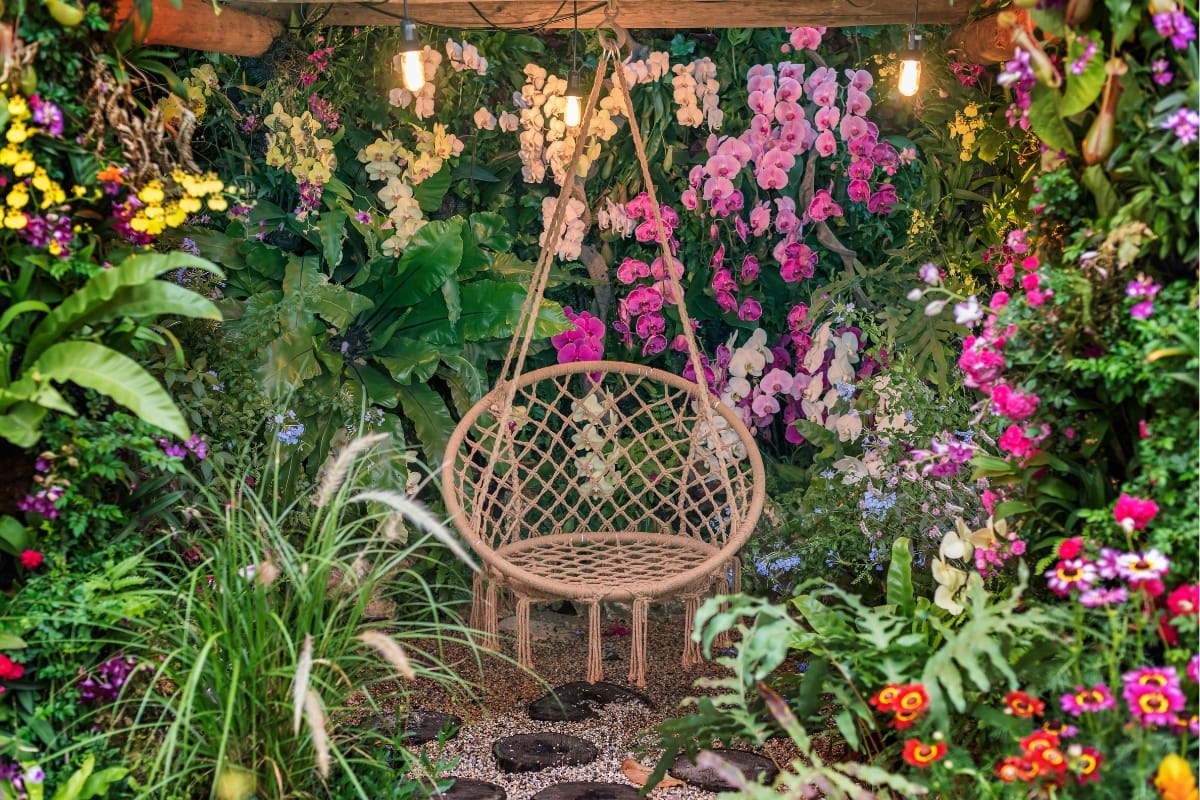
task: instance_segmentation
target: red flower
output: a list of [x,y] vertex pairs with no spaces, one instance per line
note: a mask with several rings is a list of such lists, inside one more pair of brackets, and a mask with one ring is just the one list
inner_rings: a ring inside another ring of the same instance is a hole
[[40,566],[43,562],[43,554],[38,551],[26,549],[19,554],[19,559],[23,567],[28,570],[34,569]]
[[895,703],[895,710],[912,713],[923,711],[928,705],[929,699],[927,693],[922,684],[908,684],[898,688],[898,696]]
[[924,713],[921,711],[908,712],[904,711],[897,711],[890,724],[895,730],[902,730],[912,726],[915,722]]
[[1008,707],[1007,712],[1019,717],[1028,718],[1036,715],[1041,716],[1044,712],[1044,702],[1021,691],[1011,691],[1005,695],[1004,699]]
[[1047,747],[1039,750],[1036,754],[1031,755],[1031,759],[1043,772],[1050,773],[1061,773],[1066,771],[1067,767],[1067,760],[1065,755],[1062,750],[1057,747]]
[[0,680],[18,680],[24,675],[24,666],[18,663],[12,661],[10,657],[4,654],[0,654]]
[[900,693],[900,686],[896,684],[888,684],[874,695],[868,701],[873,707],[880,711],[889,712],[893,710]]
[[1058,553],[1058,557],[1063,560],[1067,560],[1076,558],[1082,553],[1083,547],[1083,538],[1078,536],[1064,540],[1059,544]]
[[1159,508],[1153,500],[1144,500],[1132,497],[1126,494],[1122,494],[1115,505],[1113,512],[1115,520],[1128,532],[1143,529],[1157,515]]
[[1194,584],[1186,584],[1175,589],[1167,597],[1167,605],[1173,616],[1188,615],[1195,615],[1200,613],[1200,585]]
[[995,768],[996,775],[1002,782],[1009,783],[1020,781],[1029,781],[1038,775],[1038,767],[1028,760],[1017,756],[1009,756],[1000,761]]
[[903,753],[903,759],[908,763],[917,767],[923,768],[945,756],[947,745],[943,742],[936,742],[932,744],[925,744],[918,739],[913,738],[906,741]]
[[1077,780],[1081,785],[1091,781],[1100,782],[1099,769],[1104,759],[1103,754],[1090,746],[1082,748],[1082,752],[1073,763],[1077,773]]
[[1057,748],[1059,744],[1059,738],[1057,734],[1052,733],[1042,730],[1038,730],[1025,737],[1020,740],[1020,745],[1026,757],[1034,757],[1044,750],[1051,748]]

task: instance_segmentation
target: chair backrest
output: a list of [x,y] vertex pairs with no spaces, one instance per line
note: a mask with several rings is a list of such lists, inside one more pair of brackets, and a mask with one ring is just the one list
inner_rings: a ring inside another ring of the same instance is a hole
[[511,410],[505,432],[501,428],[502,405],[507,401],[500,387],[474,406],[457,426],[447,449],[442,485],[450,517],[471,546],[481,553],[528,538],[586,533],[664,533],[701,539],[721,550],[740,547],[758,519],[764,496],[764,469],[753,437],[732,410],[714,402],[710,426],[698,402],[699,386],[676,375],[635,364],[619,362],[581,362],[540,369],[521,376],[511,387]]

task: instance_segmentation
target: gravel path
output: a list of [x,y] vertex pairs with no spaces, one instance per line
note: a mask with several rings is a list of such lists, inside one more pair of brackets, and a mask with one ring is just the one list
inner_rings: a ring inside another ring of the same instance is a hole
[[[600,709],[598,719],[575,722],[543,722],[530,720],[525,709],[528,703],[544,695],[550,687],[584,679],[586,655],[586,618],[535,607],[533,614],[533,657],[540,679],[499,658],[486,657],[479,664],[467,647],[449,646],[441,656],[462,678],[477,684],[477,699],[450,696],[441,687],[424,686],[414,701],[414,709],[452,712],[464,720],[463,730],[439,752],[436,742],[421,746],[431,761],[458,762],[445,774],[491,781],[506,789],[509,800],[526,800],[542,788],[565,781],[602,781],[632,785],[621,773],[621,763],[628,758],[639,758],[636,746],[649,744],[641,733],[664,719],[685,713],[680,704],[684,697],[695,694],[694,680],[725,672],[712,663],[686,669],[679,664],[684,640],[681,613],[651,617],[648,633],[648,685],[640,691],[655,701],[652,710],[636,703],[611,704]],[[600,750],[598,758],[588,765],[552,768],[536,772],[506,774],[498,771],[490,749],[495,740],[516,733],[561,732],[588,740]],[[604,623],[605,681],[627,687],[629,649],[628,618],[616,607]],[[690,786],[659,788],[653,795],[660,800],[709,800],[716,795]],[[651,768],[660,752],[648,748],[638,760]],[[511,637],[506,636],[503,652],[511,657],[513,650]],[[502,635],[507,621],[501,620]]]

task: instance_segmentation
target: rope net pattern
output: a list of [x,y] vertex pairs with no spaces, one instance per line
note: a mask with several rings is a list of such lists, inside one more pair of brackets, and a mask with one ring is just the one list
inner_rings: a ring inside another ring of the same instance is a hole
[[[645,600],[673,595],[697,598],[718,583],[725,590],[730,562],[753,528],[763,502],[761,459],[748,432],[733,411],[714,403],[706,410],[697,385],[666,372],[623,362],[583,362],[540,369],[499,387],[473,407],[454,432],[443,468],[443,488],[452,519],[495,581],[514,590],[520,598],[562,598],[591,604],[607,600],[634,602],[644,616]],[[644,685],[644,620],[634,620],[637,638],[630,679]],[[477,626],[494,632],[495,603],[478,598]],[[528,642],[517,644],[522,660],[530,660]],[[589,664],[589,680],[599,680],[599,658],[593,670]],[[699,660],[693,648],[688,660]]]

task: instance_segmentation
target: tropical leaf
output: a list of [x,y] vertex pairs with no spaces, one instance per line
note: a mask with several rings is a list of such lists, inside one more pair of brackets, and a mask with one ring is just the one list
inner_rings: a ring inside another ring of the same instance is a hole
[[384,291],[405,307],[417,304],[447,281],[455,277],[463,256],[462,219],[431,221],[418,230],[407,246],[397,265],[397,276],[387,281]]
[[45,380],[73,383],[97,391],[130,410],[143,421],[167,431],[182,440],[191,436],[187,423],[171,397],[155,379],[133,360],[105,346],[91,342],[72,341],[58,343],[47,349],[33,366],[31,372]]
[[156,281],[157,276],[168,270],[199,269],[222,275],[217,267],[206,261],[182,252],[175,252],[167,255],[157,254],[130,257],[114,268],[99,273],[48,313],[36,326],[26,346],[24,364],[31,364],[55,341],[85,325],[92,325],[122,317],[144,317],[171,314],[201,318],[220,319],[220,313],[212,302],[192,291],[176,284]]
[[444,456],[449,439],[454,427],[454,422],[441,396],[425,384],[397,385],[396,392],[403,413],[412,423],[420,442],[427,461],[431,466],[440,464]]
[[893,543],[886,584],[887,590],[886,597],[888,603],[896,608],[897,613],[911,617],[915,611],[916,606],[912,581],[912,556],[909,538],[899,536]]

